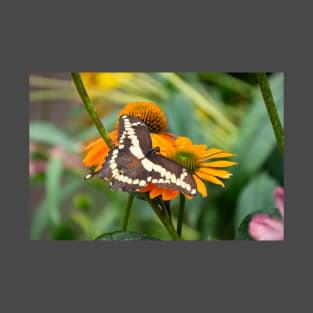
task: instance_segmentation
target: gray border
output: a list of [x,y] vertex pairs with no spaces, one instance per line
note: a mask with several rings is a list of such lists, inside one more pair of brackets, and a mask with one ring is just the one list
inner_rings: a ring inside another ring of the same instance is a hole
[[[311,259],[306,254],[308,244],[304,241],[311,234],[311,207],[304,202],[309,194],[310,177],[305,158],[309,158],[308,145],[301,135],[310,133],[306,125],[311,125],[312,114],[301,114],[306,104],[311,103],[312,96],[302,99],[306,90],[311,91],[311,80],[304,71],[311,62],[312,49],[305,42],[310,38],[308,16],[310,10],[302,6],[302,13],[297,9],[299,20],[295,22],[295,10],[288,14],[288,3],[283,6],[251,4],[255,13],[242,11],[238,4],[221,3],[223,8],[217,8],[211,2],[206,9],[193,4],[191,9],[179,2],[177,6],[145,4],[141,1],[140,10],[132,10],[134,3],[114,3],[115,8],[106,2],[100,10],[95,3],[81,6],[78,1],[67,6],[64,1],[61,6],[37,3],[27,11],[14,7],[5,14],[11,26],[13,13],[18,21],[12,31],[10,41],[2,43],[2,59],[7,74],[2,73],[2,87],[3,105],[9,111],[3,114],[3,156],[8,159],[3,164],[6,191],[2,193],[2,237],[10,241],[3,245],[1,255],[4,272],[1,281],[7,293],[0,305],[8,305],[13,312],[18,305],[36,312],[65,311],[88,312],[95,309],[107,311],[144,307],[146,311],[194,311],[203,306],[206,311],[217,307],[221,311],[233,311],[236,305],[247,311],[273,311],[301,301],[303,308],[308,306],[308,289],[301,288],[310,273]],[[282,243],[222,242],[167,243],[161,242],[137,243],[33,242],[28,240],[28,139],[28,73],[39,71],[67,71],[71,70],[176,71],[285,71],[286,111],[285,121],[287,138],[285,164],[287,227],[288,240]],[[75,28],[80,24],[84,26],[76,33]],[[292,124],[299,115],[299,124]],[[296,142],[300,142],[302,148],[295,146]],[[296,156],[301,157],[301,162],[295,160]],[[10,131],[14,126],[18,131]]]

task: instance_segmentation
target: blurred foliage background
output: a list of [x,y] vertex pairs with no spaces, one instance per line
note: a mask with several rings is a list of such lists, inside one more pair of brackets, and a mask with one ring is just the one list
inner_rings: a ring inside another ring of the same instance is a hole
[[[87,90],[105,127],[111,131],[120,110],[129,102],[138,101],[147,101],[157,103],[165,113],[168,121],[169,131],[181,136],[187,136],[196,144],[207,144],[208,148],[218,147],[238,155],[231,159],[239,164],[229,169],[234,175],[225,182],[225,188],[207,183],[208,198],[198,196],[186,203],[183,237],[188,240],[210,240],[235,239],[240,223],[250,213],[260,209],[275,207],[273,193],[275,186],[283,186],[283,163],[257,81],[254,73],[89,73],[82,76]],[[82,178],[88,170],[82,166],[82,147],[99,135],[82,105],[69,73],[32,73],[29,78],[30,90],[29,156],[30,186],[30,239],[81,240],[91,240],[103,233],[119,230],[127,199],[127,193],[110,191],[107,183],[96,177],[87,182]],[[171,239],[153,211],[144,201],[135,198],[129,219],[128,230],[144,233],[164,240]],[[284,86],[284,73],[267,73],[270,85],[280,118],[283,124]],[[178,202],[176,199],[173,203],[173,220],[177,218]]]

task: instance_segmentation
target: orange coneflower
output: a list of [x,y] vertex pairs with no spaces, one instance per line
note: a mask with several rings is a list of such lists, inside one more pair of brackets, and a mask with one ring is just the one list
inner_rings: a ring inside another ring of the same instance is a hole
[[[224,187],[224,183],[220,178],[224,179],[229,178],[232,174],[225,170],[219,169],[232,166],[238,163],[226,160],[210,161],[208,160],[231,157],[235,155],[218,148],[211,148],[208,151],[206,145],[193,145],[191,139],[184,137],[178,137],[176,140],[174,145],[163,146],[163,155],[174,160],[192,174],[197,186],[197,190],[203,197],[207,197],[207,190],[203,181],[207,181],[214,184],[220,185]],[[163,200],[171,200],[177,197],[180,192],[173,190],[156,186],[152,184],[150,184],[140,191],[143,192],[150,192],[149,194],[150,198],[154,198],[158,196],[161,196]],[[189,199],[192,197],[184,195]]]
[[[167,123],[166,118],[163,112],[156,104],[148,102],[133,102],[126,105],[119,113],[119,117],[123,115],[131,115],[141,119],[147,126],[151,134],[152,142],[152,147],[160,147],[160,152],[164,153],[163,149],[173,145],[175,141],[175,136],[166,132],[167,128]],[[87,145],[84,149],[85,156],[83,160],[84,167],[92,167],[94,171],[100,170],[109,151],[109,148],[102,138],[98,138]],[[109,135],[115,145],[118,146],[118,125],[116,124],[113,131]]]

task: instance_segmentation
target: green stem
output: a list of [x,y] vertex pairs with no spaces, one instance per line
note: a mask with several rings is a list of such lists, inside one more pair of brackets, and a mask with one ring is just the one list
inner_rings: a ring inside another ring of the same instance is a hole
[[110,149],[114,149],[114,145],[112,141],[98,116],[90,99],[85,88],[79,73],[73,72],[71,74],[76,87],[82,101],[87,111],[99,132],[99,133],[102,137],[109,147]]
[[262,94],[267,110],[269,115],[276,138],[282,157],[284,156],[284,135],[282,126],[277,112],[275,104],[269,84],[267,77],[265,73],[256,73],[256,75]]
[[182,194],[180,194],[180,197],[179,212],[177,226],[177,232],[180,237],[182,233],[182,226],[184,217],[185,201],[185,196]]
[[181,238],[176,232],[173,226],[170,222],[162,213],[159,207],[146,195],[146,199],[157,215],[166,229],[174,240],[181,240]]
[[131,193],[129,193],[127,204],[125,210],[125,211],[122,222],[122,231],[126,231],[127,229],[127,228],[129,217],[130,212],[132,204],[134,197],[135,196]]

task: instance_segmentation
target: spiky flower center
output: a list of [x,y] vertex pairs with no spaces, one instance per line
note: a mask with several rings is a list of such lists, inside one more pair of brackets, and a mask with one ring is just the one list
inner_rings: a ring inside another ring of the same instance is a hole
[[161,110],[156,104],[147,102],[134,102],[127,105],[120,111],[119,116],[126,114],[134,116],[141,119],[146,124],[149,129],[150,133],[155,133],[157,134],[165,132],[167,127],[167,123],[166,118],[164,114]]
[[183,151],[178,151],[180,152],[176,152],[176,153],[173,157],[174,160],[183,167],[190,173],[194,173],[199,167],[199,162],[198,157],[194,154],[189,152]]

